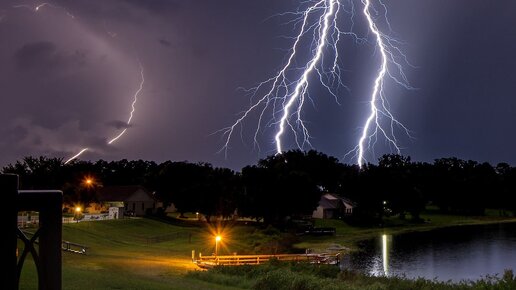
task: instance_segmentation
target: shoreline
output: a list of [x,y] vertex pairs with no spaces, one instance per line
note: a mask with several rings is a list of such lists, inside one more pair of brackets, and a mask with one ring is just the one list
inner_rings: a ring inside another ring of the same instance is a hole
[[[382,234],[397,235],[421,232],[426,232],[441,229],[456,227],[471,226],[490,225],[512,223],[516,223],[516,217],[507,217],[507,218],[476,216],[471,217],[457,216],[455,221],[444,223],[439,222],[433,223],[413,224],[409,224],[380,227],[355,227],[347,225],[343,221],[335,220],[331,223],[334,225],[340,222],[341,226],[336,225],[337,233],[335,236],[327,237],[311,237],[301,238],[302,241],[293,245],[295,249],[309,248],[318,251],[324,251],[330,248],[340,247],[345,249],[345,251],[355,251],[360,250],[357,244],[362,241],[372,239]],[[441,217],[444,215],[431,215]]]

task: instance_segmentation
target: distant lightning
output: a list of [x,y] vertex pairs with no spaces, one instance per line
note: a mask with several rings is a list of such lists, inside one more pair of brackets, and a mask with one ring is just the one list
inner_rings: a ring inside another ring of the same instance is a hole
[[[307,100],[314,102],[309,93],[309,88],[315,79],[338,101],[337,88],[345,86],[341,78],[340,58],[338,46],[342,36],[350,36],[356,42],[365,40],[353,32],[355,17],[355,6],[353,0],[314,0],[301,2],[308,6],[298,11],[284,14],[297,16],[295,22],[299,30],[294,39],[285,63],[274,76],[260,83],[255,87],[247,90],[252,100],[251,104],[232,125],[221,130],[226,139],[222,149],[227,154],[231,139],[238,128],[242,129],[244,120],[253,114],[258,114],[258,119],[254,135],[254,143],[259,149],[258,136],[264,124],[277,127],[274,139],[277,154],[282,153],[284,149],[283,140],[286,131],[290,131],[298,148],[311,147],[311,136],[302,118],[303,106]],[[377,18],[383,17],[390,30],[386,6],[381,0],[377,1],[379,7],[372,7],[371,0],[359,0],[364,7],[363,12],[370,31],[375,38],[375,45],[381,56],[381,65],[374,83],[372,94],[369,99],[370,111],[357,146],[346,155],[354,152],[358,164],[361,168],[365,161],[364,152],[374,146],[378,135],[384,136],[388,143],[398,152],[400,151],[395,134],[395,127],[400,127],[408,134],[408,129],[396,119],[390,111],[384,88],[384,83],[386,76],[392,79],[398,84],[406,88],[410,88],[400,62],[408,62],[405,56],[398,47],[399,42],[380,31],[376,25]],[[339,15],[347,16],[348,29],[339,28]],[[271,113],[270,121],[264,121],[265,115]],[[386,119],[390,127],[386,128],[381,119]],[[394,72],[389,71],[389,64],[395,68]],[[303,61],[303,54],[309,54],[308,58]]]
[[75,155],[71,157],[66,161],[65,162],[64,164],[66,164],[77,158],[85,152],[89,150],[89,148],[83,148],[82,150]]
[[[144,71],[143,67],[141,63],[139,63],[141,80],[138,88],[133,97],[133,101],[131,104],[131,110],[130,115],[126,124],[129,126],[133,117],[133,115],[135,111],[135,106],[138,99],[138,97],[143,88],[143,87],[145,80],[144,75]],[[122,136],[123,136],[128,128],[124,128],[118,135],[111,139],[108,143],[110,145],[116,141]]]
[[[128,128],[131,123],[133,117],[136,110],[136,104],[138,100],[139,95],[143,89],[144,83],[145,82],[144,71],[143,65],[139,61],[140,75],[141,79],[138,88],[134,94],[133,96],[133,100],[131,104],[131,109],[129,117],[127,122],[126,123],[127,127],[125,128],[118,134],[107,142],[108,145],[111,145],[124,135]],[[80,152],[68,159],[64,164],[66,164],[79,157],[84,153],[88,151],[90,149],[88,148],[84,148],[80,150]]]
[[[126,123],[127,126],[119,133],[108,141],[106,145],[111,145],[124,135],[131,124],[134,114],[136,110],[136,105],[139,96],[143,88],[145,80],[144,73],[144,69],[142,64],[139,60],[138,62],[140,70],[140,80],[138,88],[134,94],[133,99],[131,105],[131,110],[128,119]],[[65,9],[59,6],[46,2],[33,6],[24,4],[18,5],[13,6],[13,8],[23,8],[28,9],[34,12],[39,12],[43,8],[47,6],[57,9],[60,9],[66,12],[66,14],[72,18],[76,18]],[[78,153],[66,160],[64,164],[66,164],[79,157],[84,153],[92,149],[86,147],[81,149]],[[116,37],[116,33],[111,32],[106,29],[104,24],[105,31],[112,37]]]
[[65,9],[61,7],[50,3],[45,2],[34,6],[32,6],[25,4],[11,6],[14,8],[24,8],[37,12],[41,9],[46,6],[58,9],[62,9],[68,16],[74,19],[75,17],[75,16]]

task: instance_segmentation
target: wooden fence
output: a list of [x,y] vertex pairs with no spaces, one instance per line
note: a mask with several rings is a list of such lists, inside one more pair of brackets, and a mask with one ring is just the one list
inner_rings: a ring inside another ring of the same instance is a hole
[[199,255],[198,259],[193,261],[201,268],[210,268],[217,265],[231,266],[246,265],[257,265],[265,263],[272,259],[280,261],[293,261],[306,262],[320,264],[338,264],[340,260],[340,253],[334,254],[323,253],[321,254],[288,254],[266,255],[238,255],[216,256],[205,256]]

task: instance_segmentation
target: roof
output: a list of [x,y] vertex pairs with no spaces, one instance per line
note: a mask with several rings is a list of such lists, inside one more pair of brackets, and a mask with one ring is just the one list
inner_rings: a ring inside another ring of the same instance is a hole
[[339,208],[339,203],[341,202],[337,199],[330,199],[325,197],[327,196],[322,196],[319,202],[319,206],[320,206],[326,209],[335,209]]
[[333,194],[327,193],[322,196],[324,199],[331,200],[336,200],[340,199],[339,197]]
[[153,195],[147,191],[144,187],[140,186],[109,186],[107,187],[103,187],[97,190],[98,201],[124,201],[128,199],[138,191],[142,191],[147,194],[151,198],[153,198]]
[[319,206],[326,209],[337,209],[343,206],[347,206],[344,204],[347,204],[352,207],[357,205],[354,202],[346,198],[341,197],[335,194],[327,193],[323,195],[322,195],[320,200],[319,202]]

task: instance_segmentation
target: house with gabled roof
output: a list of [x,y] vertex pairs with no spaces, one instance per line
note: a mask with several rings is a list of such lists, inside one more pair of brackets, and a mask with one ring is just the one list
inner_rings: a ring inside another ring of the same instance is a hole
[[157,202],[153,194],[141,186],[110,186],[106,187],[98,188],[97,195],[99,202],[103,203],[105,207],[114,208],[118,208],[116,213],[111,209],[109,213],[116,216],[113,218],[119,218],[125,216],[142,216],[154,212],[156,209]]
[[353,214],[353,210],[356,206],[355,203],[348,199],[332,193],[327,193],[322,195],[318,205],[311,216],[314,218],[328,219],[335,218],[339,218],[352,215]]

